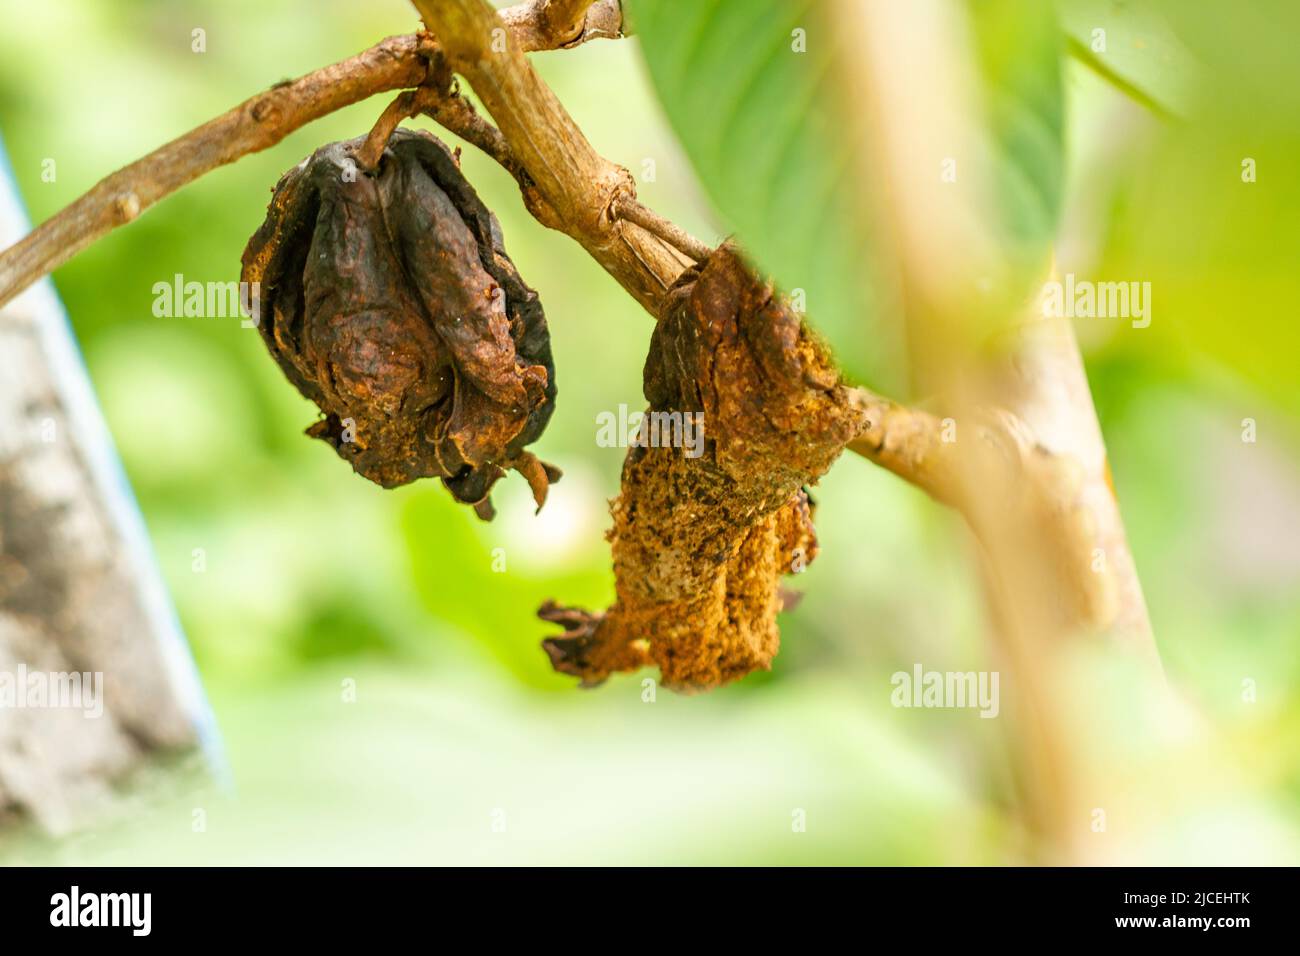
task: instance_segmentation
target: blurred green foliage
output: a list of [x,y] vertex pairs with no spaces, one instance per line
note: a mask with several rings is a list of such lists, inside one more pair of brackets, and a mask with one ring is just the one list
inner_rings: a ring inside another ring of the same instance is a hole
[[841,120],[850,98],[837,79],[841,57],[849,55],[835,38],[829,5],[815,0],[648,0],[628,4],[629,17],[645,51],[649,74],[669,120],[728,232],[733,232],[762,269],[778,275],[783,291],[800,297],[845,366],[884,390],[901,384],[897,328],[886,319],[894,309],[879,255],[863,253],[877,248],[854,146]]
[[[895,182],[880,145],[855,140],[856,118],[872,108],[854,87],[855,29],[836,21],[843,11],[826,0],[629,0],[630,17],[644,49],[649,74],[670,122],[723,221],[763,269],[777,277],[786,293],[802,292],[800,301],[849,374],[877,389],[903,398],[907,376],[888,230],[878,220],[888,192],[901,189],[940,190],[967,205],[1002,252],[1009,276],[1002,300],[1017,304],[1033,293],[1057,227],[1063,175],[1062,35],[1051,5],[1029,0],[984,0],[966,5],[972,13],[972,106],[977,112],[970,155],[938,156],[925,169],[908,169],[906,182]],[[998,201],[987,203],[987,183]]]
[[[999,724],[961,711],[898,711],[889,706],[890,674],[919,661],[934,669],[988,669],[980,596],[959,524],[918,493],[856,458],[841,461],[818,489],[822,556],[795,584],[807,597],[783,622],[783,648],[773,671],[703,698],[643,697],[645,673],[582,694],[552,672],[537,644],[547,630],[532,616],[543,598],[600,608],[612,597],[605,500],[616,494],[622,451],[595,446],[595,415],[640,401],[640,370],[652,322],[573,242],[534,223],[507,176],[468,146],[463,169],[501,219],[509,251],[548,309],[561,388],[555,418],[536,450],[567,473],[540,517],[515,476],[498,486],[499,519],[483,525],[432,482],[387,493],[357,477],[325,445],[302,437],[315,412],[278,374],[256,334],[232,319],[154,318],[151,286],[178,273],[197,281],[230,281],[279,175],[323,142],[362,134],[384,105],[378,99],[335,114],[194,184],[76,258],[55,274],[224,732],[240,798],[214,804],[208,834],[191,834],[189,804],[162,807],[123,830],[60,852],[102,861],[749,862],[1002,863],[1023,860]],[[1132,853],[1146,861],[1296,861],[1300,763],[1300,391],[1296,386],[1300,189],[1293,115],[1296,62],[1279,48],[1296,35],[1242,13],[1216,23],[1186,17],[1187,44],[1214,38],[1193,119],[1156,124],[1079,65],[1065,66],[1066,204],[1060,264],[1099,278],[1151,280],[1156,293],[1152,327],[1079,320],[1117,485],[1169,677],[1215,722],[1243,769],[1236,786],[1160,823]],[[112,170],[275,82],[347,56],[417,22],[405,3],[69,0],[30,5],[7,0],[0,44],[0,127],[34,220],[44,219]],[[635,39],[536,56],[534,61],[600,152],[633,171],[646,203],[713,243],[735,220],[710,184],[728,160],[696,177],[653,92]],[[1142,715],[1117,662],[1114,698],[1100,703],[1117,742]],[[753,200],[781,198],[741,153],[728,188]],[[795,137],[781,159],[797,179],[825,158]],[[763,44],[737,32],[715,35],[710,57],[736,57]],[[1258,182],[1240,181],[1242,156],[1258,159]],[[1241,442],[1241,419],[1258,420],[1258,442]],[[1258,702],[1242,703],[1242,679],[1259,681]],[[206,29],[206,53],[190,52],[193,28]],[[793,810],[807,811],[807,833],[791,832]],[[342,703],[340,685],[355,679],[357,703]],[[498,808],[510,819],[505,834],[489,827]],[[57,181],[41,180],[44,159],[57,161]]]

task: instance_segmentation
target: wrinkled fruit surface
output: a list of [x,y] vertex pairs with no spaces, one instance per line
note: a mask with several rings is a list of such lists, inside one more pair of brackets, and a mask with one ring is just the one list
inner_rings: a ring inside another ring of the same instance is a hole
[[307,433],[328,442],[361,476],[390,488],[424,477],[440,477],[456,498],[490,518],[489,490],[510,467],[526,475],[540,508],[548,484],[560,474],[524,450],[543,430],[553,410],[556,388],[546,320],[536,293],[523,282],[504,249],[499,224],[468,183],[449,149],[429,133],[398,129],[373,173],[358,169],[352,155],[364,140],[328,144],[283,176],[275,188],[266,219],[244,250],[242,279],[257,291],[256,316],[262,337],[287,378],[325,414]]
[[601,683],[609,674],[658,664],[664,685],[683,691],[707,690],[769,666],[780,644],[776,615],[790,599],[780,586],[782,575],[802,570],[817,554],[811,502],[803,487],[816,481],[868,423],[825,351],[771,287],[752,273],[735,249],[725,245],[683,275],[668,294],[652,340],[644,371],[644,391],[651,412],[702,414],[704,452],[694,459],[668,441],[631,448],[624,462],[619,498],[613,501],[611,539],[617,600],[604,614],[546,604],[539,616],[565,629],[542,644],[557,671],[580,677],[585,686]]

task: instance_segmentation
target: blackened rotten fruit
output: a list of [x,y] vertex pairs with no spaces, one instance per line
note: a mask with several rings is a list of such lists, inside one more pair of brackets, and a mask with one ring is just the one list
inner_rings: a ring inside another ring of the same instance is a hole
[[490,518],[489,490],[510,467],[526,475],[539,507],[559,472],[524,450],[543,430],[553,410],[556,390],[548,330],[538,295],[523,282],[504,248],[499,224],[462,174],[455,155],[431,134],[398,129],[372,172],[358,168],[354,154],[364,140],[327,144],[280,178],[264,220],[244,251],[242,280],[258,291],[255,308],[260,334],[287,378],[325,414],[306,434],[325,440],[365,478],[390,488],[424,477],[440,477],[455,497]]

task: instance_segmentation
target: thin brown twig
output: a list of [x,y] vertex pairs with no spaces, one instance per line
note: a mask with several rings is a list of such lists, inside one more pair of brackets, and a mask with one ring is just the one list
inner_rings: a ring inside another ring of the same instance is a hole
[[358,165],[372,172],[380,161],[384,149],[394,130],[403,120],[422,114],[479,149],[499,164],[516,180],[528,210],[540,221],[554,220],[554,215],[545,204],[531,179],[515,157],[501,132],[478,113],[471,102],[460,94],[458,81],[448,68],[445,56],[436,48],[430,56],[429,80],[417,89],[405,91],[393,100],[380,116],[356,154]]
[[362,53],[263,92],[110,175],[0,255],[0,307],[38,279],[114,229],[133,220],[159,200],[210,171],[252,153],[269,148],[305,124],[374,94],[419,85],[426,79],[432,40],[423,34],[390,37]]
[[713,250],[710,246],[692,236],[672,222],[656,213],[633,198],[621,197],[611,206],[611,212],[615,218],[632,222],[667,242],[699,263],[707,258]]
[[[424,34],[389,37],[360,54],[273,87],[113,173],[0,254],[0,306],[116,228],[129,223],[161,199],[216,168],[272,146],[311,121],[376,94],[421,86],[428,78],[429,58],[437,48],[432,39]],[[505,10],[514,41],[528,51],[574,46],[595,38],[622,35],[622,15],[619,0],[601,0],[589,6],[581,0],[532,0]],[[434,104],[427,114],[507,166],[508,151],[490,125],[478,120],[469,104],[456,98]],[[561,29],[574,22],[566,18],[583,7],[582,29],[570,35]],[[548,211],[534,194],[529,205],[539,217]]]
[[436,36],[452,68],[464,76],[510,146],[511,154],[536,188],[540,208],[533,210],[541,222],[574,238],[650,313],[656,316],[664,294],[686,266],[675,247],[637,224],[617,221],[608,212],[618,199],[636,197],[632,174],[598,154],[566,110],[529,64],[523,42],[498,43],[504,24],[493,8],[480,0],[412,0],[427,25]]
[[424,97],[418,111],[480,150],[504,168],[516,181],[527,209],[541,223],[551,225],[559,221],[554,212],[547,204],[529,175],[515,156],[502,133],[478,113],[471,102],[459,94],[453,82],[446,92]]
[[383,112],[370,131],[361,147],[355,150],[354,154],[358,167],[369,172],[374,171],[379,163],[385,148],[394,131],[401,122],[424,111],[427,103],[440,95],[430,87],[423,86],[413,90],[407,90],[397,96]]
[[435,97],[424,106],[422,113],[488,155],[519,181],[521,187],[527,192],[531,185],[501,132],[478,113],[470,102],[453,91],[447,94]]
[[958,476],[954,445],[942,443],[942,421],[930,413],[900,405],[864,389],[857,389],[856,395],[869,423],[865,431],[847,446],[850,450],[917,486],[942,503],[953,505],[957,504]]

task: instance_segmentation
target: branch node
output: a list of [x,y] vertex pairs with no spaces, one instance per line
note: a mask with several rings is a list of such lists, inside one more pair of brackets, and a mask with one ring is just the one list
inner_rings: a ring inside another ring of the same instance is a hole
[[141,205],[139,197],[133,190],[119,197],[114,204],[115,217],[119,224],[126,224],[137,218],[141,211]]
[[673,223],[642,204],[633,196],[616,193],[609,206],[608,213],[612,219],[632,222],[697,262],[703,262],[714,250]]
[[421,86],[415,89],[404,91],[395,98],[383,112],[370,131],[363,145],[355,151],[354,156],[359,167],[366,172],[373,172],[377,169],[385,148],[394,131],[402,121],[431,109],[443,98],[443,94],[431,86]]

